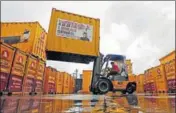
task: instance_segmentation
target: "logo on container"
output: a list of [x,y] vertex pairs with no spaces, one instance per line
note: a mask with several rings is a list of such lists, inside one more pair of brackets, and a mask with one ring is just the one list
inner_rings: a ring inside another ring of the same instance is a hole
[[33,61],[31,64],[31,65],[32,70],[35,66],[35,63]]
[[23,59],[22,56],[19,56],[18,59],[19,63],[23,63]]
[[158,68],[157,70],[158,76],[161,76],[161,70]]
[[45,36],[45,32],[42,32],[41,35],[41,39],[43,39],[44,41]]
[[2,51],[2,57],[4,58],[8,58],[9,56],[9,54],[7,50],[3,50],[5,51]]

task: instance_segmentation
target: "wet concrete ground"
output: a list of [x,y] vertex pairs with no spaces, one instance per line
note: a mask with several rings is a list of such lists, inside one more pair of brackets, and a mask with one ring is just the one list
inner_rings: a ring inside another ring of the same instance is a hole
[[88,94],[84,95],[82,94],[60,95],[54,95],[32,96],[10,96],[12,97],[5,96],[1,97],[0,109],[1,111],[0,113],[175,113],[175,95],[170,95],[160,94],[159,96],[155,96],[140,94],[129,95],[113,94],[110,93],[106,95],[94,95]]

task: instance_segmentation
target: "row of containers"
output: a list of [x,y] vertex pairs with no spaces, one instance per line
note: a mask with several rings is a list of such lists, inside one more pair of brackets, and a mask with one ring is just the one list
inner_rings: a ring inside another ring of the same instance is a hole
[[51,67],[46,67],[46,65],[45,61],[38,57],[31,54],[29,54],[7,44],[1,42],[0,45],[1,49],[0,60],[0,84],[1,82],[0,89],[0,94],[10,94],[8,95],[15,94],[33,94],[39,93],[37,94],[60,93],[65,93],[70,94],[68,93],[73,93],[75,84],[74,79],[71,75],[65,72],[60,72],[55,69]]
[[176,81],[175,66],[176,68],[175,59],[175,51],[173,51],[168,54],[160,59],[160,65],[153,67],[149,69],[145,70],[144,74],[138,74],[140,75],[136,76],[137,86],[137,92],[141,93],[145,92],[146,93],[175,93],[176,91]]

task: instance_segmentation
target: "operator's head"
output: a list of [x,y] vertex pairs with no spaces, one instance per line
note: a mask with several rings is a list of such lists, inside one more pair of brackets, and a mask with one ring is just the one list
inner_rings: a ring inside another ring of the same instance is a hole
[[111,62],[111,65],[115,64],[113,63],[115,62]]

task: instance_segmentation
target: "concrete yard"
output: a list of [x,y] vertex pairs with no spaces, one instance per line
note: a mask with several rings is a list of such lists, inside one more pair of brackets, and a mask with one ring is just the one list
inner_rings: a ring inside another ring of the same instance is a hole
[[1,111],[0,113],[175,113],[175,96],[173,95],[169,95],[161,94],[157,96],[155,95],[138,94],[130,95],[125,95],[108,93],[107,95],[99,95],[83,94],[85,95],[79,94],[57,95],[53,95],[31,96],[3,96],[1,99]]

